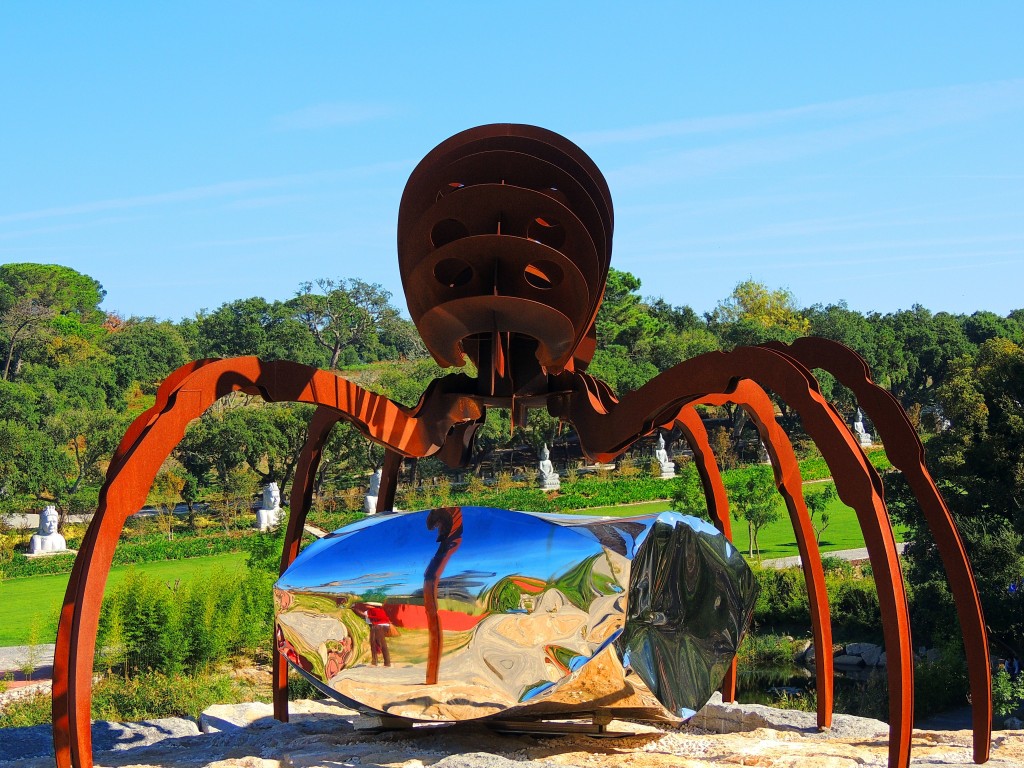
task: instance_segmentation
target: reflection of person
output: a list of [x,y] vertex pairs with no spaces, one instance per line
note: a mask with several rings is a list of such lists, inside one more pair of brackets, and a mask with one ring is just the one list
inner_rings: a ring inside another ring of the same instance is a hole
[[372,660],[374,666],[378,665],[378,656],[382,657],[385,667],[391,667],[390,653],[387,642],[387,637],[391,627],[390,619],[379,602],[369,601],[353,608],[355,612],[364,618],[370,626],[370,641]]
[[57,510],[52,505],[46,507],[40,515],[39,529],[36,534],[31,537],[29,550],[31,554],[63,551],[67,549],[66,540],[58,531],[59,517]]

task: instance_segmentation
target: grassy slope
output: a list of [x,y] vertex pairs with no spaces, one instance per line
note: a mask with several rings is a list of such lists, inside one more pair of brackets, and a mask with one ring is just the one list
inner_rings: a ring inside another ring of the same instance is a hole
[[[0,646],[28,644],[33,621],[37,623],[39,633],[38,643],[53,643],[55,633],[57,613],[67,587],[69,574],[17,578],[0,581]],[[173,561],[152,562],[112,568],[105,589],[110,590],[122,581],[131,568],[168,582],[191,580],[204,575],[244,567],[245,553],[228,553],[226,554]]]
[[[854,510],[836,500],[829,507],[831,517],[829,526],[822,537],[820,548],[823,552],[864,547],[864,540]],[[784,510],[779,521],[762,529],[759,535],[762,558],[786,557],[798,555],[796,541],[788,515]],[[599,515],[628,516],[664,511],[670,508],[668,501],[654,501],[634,505],[603,507],[585,510],[580,513]],[[748,550],[748,531],[744,522],[733,520],[733,543],[745,554]],[[821,492],[825,484],[811,484],[804,487],[805,495]],[[902,530],[896,529],[896,540],[903,541]]]
[[[39,624],[41,643],[53,642],[57,611],[66,589],[68,574],[12,579],[0,582],[0,646],[27,644],[33,620]],[[183,560],[148,563],[112,569],[107,587],[111,588],[122,580],[130,567],[135,567],[162,580],[191,579],[214,571],[242,566],[245,558],[244,552]],[[832,522],[822,538],[821,547],[822,552],[863,547],[864,541],[854,511],[835,500],[830,508]],[[760,532],[761,555],[764,559],[798,555],[794,533],[787,514],[783,511],[781,519]],[[668,501],[655,501],[638,504],[581,510],[582,514],[626,516],[660,512],[669,509]],[[733,521],[733,542],[745,554],[748,548],[748,532],[743,522]],[[825,484],[807,484],[804,489],[807,494],[819,492]],[[896,529],[896,539],[902,541],[902,532]]]

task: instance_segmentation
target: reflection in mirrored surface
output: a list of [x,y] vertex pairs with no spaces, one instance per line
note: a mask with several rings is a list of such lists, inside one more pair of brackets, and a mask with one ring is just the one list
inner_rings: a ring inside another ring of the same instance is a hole
[[[672,513],[628,519],[546,515],[476,507],[456,507],[379,517],[348,526],[308,546],[275,585],[278,647],[291,663],[328,694],[364,709],[415,719],[466,720],[527,707],[563,710],[593,706],[664,707],[676,715],[692,706],[693,698],[715,690],[752,611],[755,590],[752,574],[734,548],[707,524]],[[675,676],[699,675],[698,682],[666,680]],[[623,668],[622,655],[640,662]],[[668,626],[679,620],[694,627]],[[648,576],[637,579],[637,564]]]

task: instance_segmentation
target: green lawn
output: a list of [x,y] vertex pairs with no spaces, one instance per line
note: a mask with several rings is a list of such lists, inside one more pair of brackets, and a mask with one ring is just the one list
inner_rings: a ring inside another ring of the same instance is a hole
[[[38,643],[54,643],[57,615],[67,587],[69,574],[17,578],[0,581],[0,646],[29,644],[32,625],[36,622],[39,632]],[[112,568],[106,586],[108,592],[122,581],[132,568],[158,579],[172,583],[177,580],[186,581],[205,575],[244,567],[246,554],[239,552],[173,561],[150,562]]]
[[[837,500],[830,505],[830,524],[822,536],[820,548],[823,552],[864,547],[864,539],[854,511]],[[772,558],[794,556],[798,555],[796,540],[788,515],[780,502],[782,517],[779,521],[762,529],[759,535],[762,558]],[[669,501],[654,501],[631,505],[601,507],[578,511],[583,514],[622,516],[632,516],[669,510]],[[733,520],[733,542],[745,554],[748,550],[748,531],[744,522]],[[808,495],[820,492],[826,487],[822,482],[804,485],[804,493]],[[895,532],[897,541],[903,541],[903,531],[897,528]]]

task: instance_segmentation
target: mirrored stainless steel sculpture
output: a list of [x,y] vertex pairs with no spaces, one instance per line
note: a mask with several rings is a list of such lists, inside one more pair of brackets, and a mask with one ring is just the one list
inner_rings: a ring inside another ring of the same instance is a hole
[[[823,569],[802,492],[799,466],[768,394],[785,403],[827,462],[841,500],[856,511],[875,578],[887,657],[891,767],[909,764],[913,721],[913,656],[906,591],[880,479],[844,420],[824,398],[811,370],[823,368],[852,393],[875,427],[893,467],[903,473],[927,521],[948,576],[967,657],[973,715],[975,761],[989,759],[992,710],[987,636],[976,584],[957,528],[925,465],[923,445],[896,399],[873,382],[864,360],[847,347],[821,338],[802,338],[789,345],[772,343],[707,354],[679,363],[620,400],[604,382],[585,372],[596,348],[595,322],[608,274],[614,221],[610,192],[601,171],[581,149],[557,133],[529,125],[499,124],[471,128],[440,143],[414,169],[403,193],[398,220],[398,258],[410,314],[428,350],[443,366],[473,363],[478,375],[450,374],[432,382],[412,409],[366,390],[331,371],[253,357],[189,362],[165,380],[152,407],[133,421],[111,461],[96,514],[82,542],[62,608],[55,653],[53,692],[54,742],[58,768],[91,767],[90,700],[99,609],[114,550],[127,517],[141,508],[161,463],[182,438],[187,425],[221,397],[239,390],[270,401],[317,404],[294,475],[282,572],[297,556],[323,445],[337,422],[344,419],[386,449],[377,509],[392,509],[401,459],[436,455],[451,467],[466,466],[488,407],[509,409],[513,424],[523,423],[528,409],[541,408],[574,428],[582,452],[591,460],[608,462],[658,427],[680,427],[692,449],[715,527],[730,536],[727,494],[696,406],[731,403],[744,408],[759,431],[791,518],[807,587],[815,654],[818,726],[829,727],[832,715],[832,635]],[[620,639],[635,671],[674,708],[687,706],[672,690],[677,669],[704,663],[695,647],[681,667],[668,667],[659,648],[678,647],[679,638],[659,632],[654,618],[670,616],[653,594],[648,602],[637,600]],[[448,543],[430,559],[437,590],[425,585],[423,598],[432,631],[424,682],[443,680],[440,580],[448,561],[457,556],[457,519],[429,514],[425,522]],[[287,720],[287,663],[274,654],[274,716]],[[722,685],[724,699],[735,698],[735,660]],[[579,672],[600,667],[602,653]]]
[[[308,546],[275,585],[278,650],[323,692],[364,710],[419,720],[468,720],[537,706],[593,709],[598,685],[603,709],[663,706],[669,716],[686,717],[701,707],[723,679],[751,615],[757,590],[753,575],[737,550],[712,525],[673,512],[626,519],[545,515],[465,506],[391,515],[344,528]],[[379,665],[371,625],[374,607],[391,631]]]

